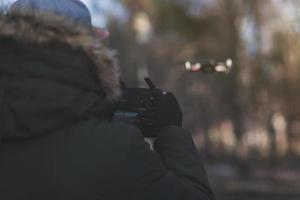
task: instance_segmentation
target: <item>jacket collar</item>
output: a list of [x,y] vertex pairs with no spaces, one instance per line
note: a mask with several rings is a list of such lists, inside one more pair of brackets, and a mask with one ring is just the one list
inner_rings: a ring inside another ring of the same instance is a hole
[[0,13],[0,128],[0,140],[26,139],[54,132],[91,118],[109,119],[110,111],[107,102],[114,100],[119,96],[119,79],[117,66],[109,51],[103,47],[101,40],[88,28],[75,23],[63,17],[48,13],[28,12],[24,13],[16,12]]
[[101,88],[105,93],[107,100],[116,100],[120,94],[119,79],[119,72],[118,67],[114,58],[113,53],[104,47],[102,42],[97,33],[90,28],[77,23],[63,16],[47,12],[40,12],[35,10],[17,11],[0,11],[0,37],[10,37],[20,42],[24,42],[35,45],[43,45],[48,44],[54,41],[62,43],[74,49],[82,49],[90,58],[97,68],[97,73]]

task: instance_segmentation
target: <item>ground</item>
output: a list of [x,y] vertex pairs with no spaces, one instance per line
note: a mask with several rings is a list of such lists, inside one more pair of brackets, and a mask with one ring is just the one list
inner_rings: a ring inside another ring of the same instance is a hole
[[290,165],[283,164],[278,165],[273,163],[263,163],[249,165],[249,163],[240,163],[234,162],[229,163],[224,162],[222,163],[217,163],[209,164],[206,166],[211,184],[218,200],[300,200],[300,167],[294,164]]

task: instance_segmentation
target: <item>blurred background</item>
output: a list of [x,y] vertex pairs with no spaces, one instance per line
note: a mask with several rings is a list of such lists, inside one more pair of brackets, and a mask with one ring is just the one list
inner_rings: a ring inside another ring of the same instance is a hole
[[[145,87],[144,77],[149,76],[158,87],[171,91],[177,96],[184,113],[184,127],[193,133],[194,140],[204,160],[213,189],[220,200],[277,199],[300,200],[300,48],[300,1],[296,0],[83,0],[92,11],[94,24],[99,27],[104,27],[110,31],[110,38],[105,41],[109,48],[116,50],[120,64],[123,79],[130,87]],[[198,61],[209,59],[223,61],[232,58],[234,64],[231,74],[206,74],[185,72],[185,61]],[[14,0],[1,0],[8,6]]]

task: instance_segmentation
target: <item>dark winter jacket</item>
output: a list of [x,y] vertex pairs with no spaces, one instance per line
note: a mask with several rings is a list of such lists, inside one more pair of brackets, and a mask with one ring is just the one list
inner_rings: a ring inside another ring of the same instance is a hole
[[109,122],[108,117],[110,112],[107,108],[108,103],[119,95],[118,72],[107,50],[103,48],[101,42],[91,30],[74,23],[62,17],[44,13],[0,13],[0,200],[148,200],[207,200],[213,198],[202,163],[189,133],[179,127],[165,127],[161,132],[155,144],[155,151],[150,150],[139,130],[132,126],[126,124]]

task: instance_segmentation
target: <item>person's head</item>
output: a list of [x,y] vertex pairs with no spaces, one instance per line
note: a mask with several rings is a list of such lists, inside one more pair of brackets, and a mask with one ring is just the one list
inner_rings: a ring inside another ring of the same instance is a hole
[[19,0],[12,4],[12,5],[10,9],[13,10],[19,10],[26,9],[43,11],[50,12],[60,15],[62,15],[71,19],[77,23],[79,23],[85,26],[91,27],[94,31],[98,33],[99,37],[104,38],[108,37],[109,33],[108,31],[99,28],[93,27],[92,22],[91,15],[89,10],[86,5],[79,0]]
[[[108,35],[103,31],[92,26],[91,17],[89,10],[81,1],[77,0],[18,0],[7,9],[0,11],[0,38],[11,38],[18,43],[23,44],[43,47],[47,47],[58,44],[67,47],[70,53],[81,51],[84,58],[86,55],[91,64],[92,68],[96,67],[95,72],[98,83],[99,89],[103,91],[106,100],[111,102],[119,98],[120,94],[119,75],[119,69],[114,52],[105,47],[103,43],[103,37]],[[51,51],[57,52],[56,48],[51,48]],[[54,58],[56,54],[48,54]]]

